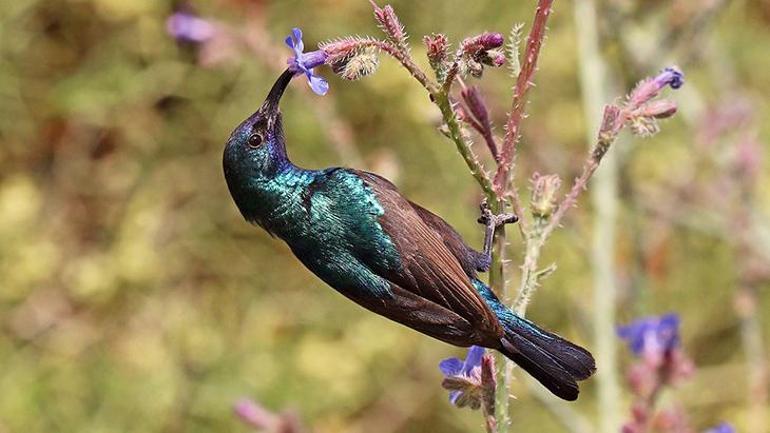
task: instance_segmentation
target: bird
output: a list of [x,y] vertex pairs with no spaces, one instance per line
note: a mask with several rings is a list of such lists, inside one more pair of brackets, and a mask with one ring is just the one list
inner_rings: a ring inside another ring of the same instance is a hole
[[514,215],[494,215],[483,206],[480,221],[487,226],[483,251],[473,250],[444,219],[404,197],[393,183],[376,174],[351,168],[304,169],[292,163],[287,154],[279,101],[296,72],[289,67],[277,78],[261,107],[233,130],[224,148],[223,167],[226,183],[235,205],[245,219],[285,242],[299,261],[313,273],[338,292],[366,309],[441,341],[460,347],[480,346],[498,351],[521,367],[555,395],[566,400],[576,400],[579,392],[578,382],[589,378],[595,371],[594,359],[587,350],[555,334],[542,329],[504,305],[489,286],[480,280],[477,273],[488,271],[491,261],[491,240],[496,227],[516,221]]

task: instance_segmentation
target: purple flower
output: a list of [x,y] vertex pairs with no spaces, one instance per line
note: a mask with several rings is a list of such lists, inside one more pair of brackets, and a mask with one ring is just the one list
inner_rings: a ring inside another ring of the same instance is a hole
[[294,51],[295,56],[288,59],[289,69],[296,73],[304,73],[312,90],[317,94],[323,96],[328,92],[329,86],[328,82],[322,77],[313,73],[313,68],[320,65],[324,64],[327,58],[327,54],[321,50],[304,53],[304,45],[302,39],[302,31],[298,28],[294,28],[291,35],[286,38],[286,45]]
[[197,16],[190,12],[182,11],[178,11],[171,15],[166,22],[166,31],[179,42],[196,43],[202,43],[208,41],[215,35],[216,31],[215,25],[208,21]]
[[676,67],[667,67],[656,76],[652,78],[648,78],[640,82],[631,93],[629,96],[629,104],[634,109],[638,108],[658,95],[660,91],[669,86],[673,89],[679,89],[684,83],[684,74]]
[[724,422],[706,431],[706,433],[736,433],[736,431],[734,427],[728,423]]
[[656,358],[660,358],[665,354],[669,353],[679,346],[680,342],[679,333],[679,325],[680,321],[678,315],[674,314],[669,314],[658,317],[650,317],[637,320],[628,325],[619,327],[617,331],[619,336],[627,342],[631,351],[638,356],[652,356]]
[[470,406],[473,408],[478,408],[480,404],[481,390],[481,362],[486,349],[478,346],[471,346],[464,361],[457,358],[451,358],[445,359],[439,363],[439,368],[445,377],[443,384],[444,388],[449,389],[449,401],[459,407]]
[[657,76],[653,80],[657,86],[661,89],[667,85],[669,85],[673,89],[677,89],[681,87],[684,83],[684,74],[676,67],[667,67]]

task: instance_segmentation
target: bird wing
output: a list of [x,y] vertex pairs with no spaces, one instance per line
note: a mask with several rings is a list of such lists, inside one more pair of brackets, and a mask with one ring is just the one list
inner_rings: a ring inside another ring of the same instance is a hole
[[485,255],[470,247],[453,227],[442,218],[412,201],[408,201],[425,223],[440,234],[444,243],[449,250],[458,260],[469,278],[476,278],[476,271],[487,271],[489,263]]
[[[441,234],[424,221],[409,201],[403,197],[390,182],[374,174],[358,171],[356,173],[373,192],[384,211],[379,218],[379,222],[383,229],[390,237],[400,255],[401,269],[384,268],[376,262],[370,265],[380,276],[399,287],[444,307],[460,315],[481,330],[498,335],[504,334],[498,319],[473,286],[461,264],[445,244]],[[362,257],[358,260],[366,261],[368,257]]]

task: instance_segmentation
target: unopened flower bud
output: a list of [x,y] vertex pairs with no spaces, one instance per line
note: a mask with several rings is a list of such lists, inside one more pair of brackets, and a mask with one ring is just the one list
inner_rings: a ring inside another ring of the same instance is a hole
[[370,0],[374,10],[374,15],[381,28],[389,37],[401,47],[405,49],[406,41],[406,33],[404,32],[404,28],[391,5],[387,5],[381,8],[372,0]]
[[656,100],[642,106],[638,111],[641,116],[652,117],[659,119],[667,118],[672,116],[676,113],[678,108],[676,102],[669,100]]
[[561,185],[561,181],[558,175],[543,175],[536,174],[533,178],[533,190],[531,202],[531,208],[534,216],[542,218],[547,218],[552,214],[556,207],[556,197]]
[[494,407],[495,403],[496,388],[495,367],[495,363],[494,356],[488,353],[482,357],[481,372],[481,377],[482,399],[486,407]]
[[638,84],[629,97],[629,102],[632,107],[636,108],[649,101],[656,96],[664,87],[669,86],[673,89],[679,89],[684,83],[684,74],[676,67],[670,67],[665,69],[655,77],[644,80]]
[[343,59],[347,58],[356,53],[360,48],[361,39],[352,37],[343,39],[326,42],[319,44],[319,48],[327,55],[327,61],[332,64],[336,63]]
[[489,123],[489,116],[487,107],[477,86],[470,86],[461,90],[461,95],[468,108],[473,116],[480,124],[485,125]]
[[447,37],[443,34],[433,34],[424,36],[423,41],[427,50],[427,56],[432,65],[444,62],[447,58],[448,42]]
[[486,32],[479,35],[465,39],[462,43],[463,52],[467,55],[475,55],[480,51],[486,51],[501,47],[504,42],[503,34],[491,32]]
[[654,81],[659,88],[661,89],[667,85],[674,89],[679,89],[684,83],[684,74],[676,66],[672,66],[664,69],[659,75],[655,77]]

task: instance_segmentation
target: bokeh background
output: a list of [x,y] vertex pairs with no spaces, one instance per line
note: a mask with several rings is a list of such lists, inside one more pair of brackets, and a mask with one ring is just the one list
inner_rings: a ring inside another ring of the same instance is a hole
[[[23,0],[0,2],[0,432],[176,432],[249,431],[232,413],[233,402],[244,395],[277,412],[291,410],[315,432],[480,432],[479,414],[451,407],[440,385],[439,359],[464,353],[363,311],[325,286],[294,259],[285,245],[244,222],[231,201],[222,176],[220,153],[232,128],[258,107],[290,52],[281,43],[291,27],[303,27],[306,45],[349,34],[380,35],[365,0],[265,1],[229,0],[197,1],[187,5],[221,29],[217,37],[204,44],[180,44],[166,33],[165,21],[178,5],[161,0]],[[545,281],[527,314],[539,323],[593,348],[594,231],[610,225],[616,233],[610,253],[618,324],[646,315],[677,311],[682,319],[683,346],[698,365],[694,377],[664,398],[681,404],[699,430],[726,419],[747,433],[767,433],[767,363],[770,259],[769,174],[762,164],[770,136],[770,55],[770,6],[765,0],[689,0],[659,1],[597,0],[596,32],[605,73],[603,103],[623,94],[639,79],[675,62],[687,73],[688,84],[673,96],[681,110],[653,139],[624,136],[614,149],[615,175],[602,177],[617,215],[609,221],[587,193],[546,248],[544,262],[556,261],[559,270]],[[475,222],[480,194],[452,144],[435,130],[441,117],[421,87],[391,59],[383,59],[379,72],[358,82],[345,82],[323,69],[331,84],[330,94],[320,99],[297,79],[282,100],[290,155],[302,166],[350,165],[389,176],[408,196],[448,219],[471,243],[481,246],[481,229]],[[589,144],[591,116],[581,84],[580,26],[592,25],[575,16],[578,0],[557,2],[524,126],[517,176],[525,188],[532,172],[557,173],[567,181],[576,175]],[[514,22],[531,22],[534,1],[396,0],[392,2],[412,37],[413,56],[426,66],[421,35],[444,31],[454,41],[485,30],[508,32]],[[531,390],[517,380],[512,411],[516,432],[567,432]],[[505,70],[488,70],[480,82],[498,125],[505,119],[512,81]],[[601,412],[591,380],[572,408],[593,423]],[[624,370],[631,359],[625,348],[617,347],[619,385],[625,390]],[[514,263],[521,262],[519,237],[510,244]],[[628,393],[623,392],[617,417],[627,417]]]

